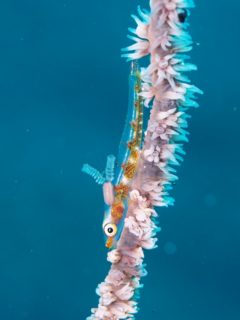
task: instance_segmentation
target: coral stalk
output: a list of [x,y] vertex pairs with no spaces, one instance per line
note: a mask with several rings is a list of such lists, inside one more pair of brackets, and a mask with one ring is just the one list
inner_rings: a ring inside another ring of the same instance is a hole
[[186,30],[188,26],[186,20],[190,8],[194,7],[193,0],[150,0],[150,12],[138,10],[138,16],[132,16],[137,24],[136,29],[129,29],[133,35],[128,37],[136,43],[125,49],[123,56],[130,60],[134,60],[150,56],[150,65],[141,70],[142,86],[141,96],[144,100],[145,106],[151,108],[150,118],[148,124],[137,170],[131,184],[128,202],[128,209],[124,224],[124,229],[115,249],[108,253],[108,260],[111,264],[110,271],[103,283],[98,286],[97,293],[100,297],[98,307],[91,310],[92,314],[87,320],[104,320],[133,319],[138,310],[138,292],[141,287],[140,280],[146,273],[143,263],[144,249],[152,249],[156,247],[156,233],[160,230],[157,226],[157,214],[154,207],[172,205],[174,201],[169,195],[172,183],[177,179],[174,167],[180,164],[183,159],[184,152],[181,144],[188,141],[187,122],[189,116],[187,112],[189,108],[198,106],[194,99],[196,93],[202,93],[195,86],[191,85],[188,78],[182,73],[197,69],[193,64],[187,62],[186,52],[191,50],[192,40]]

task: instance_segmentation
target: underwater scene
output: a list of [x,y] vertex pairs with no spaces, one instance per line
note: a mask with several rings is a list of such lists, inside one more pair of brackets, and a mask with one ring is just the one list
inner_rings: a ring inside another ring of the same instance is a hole
[[240,320],[240,172],[239,168],[240,158],[239,140],[240,136],[239,53],[239,20],[240,2],[236,0],[195,0],[195,8],[192,0],[85,1],[69,0],[9,0],[0,2],[0,146],[1,150],[0,207],[0,320],[116,320],[120,319],[155,320]]

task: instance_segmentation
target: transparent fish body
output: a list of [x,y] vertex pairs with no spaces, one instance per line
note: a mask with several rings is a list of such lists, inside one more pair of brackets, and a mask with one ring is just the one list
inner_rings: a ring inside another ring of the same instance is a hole
[[124,225],[124,221],[128,209],[129,195],[132,180],[137,170],[142,141],[143,131],[143,100],[140,94],[142,89],[141,84],[142,82],[138,65],[136,61],[132,61],[129,79],[129,101],[126,121],[119,147],[119,152],[117,162],[113,155],[108,155],[105,171],[102,173],[88,164],[83,165],[82,171],[92,177],[97,184],[103,185],[103,192],[105,205],[104,212],[103,228],[106,239],[106,247],[113,248],[117,243],[121,236]]
[[133,61],[131,66],[131,70],[129,78],[129,102],[127,116],[119,148],[119,152],[117,160],[115,179],[113,180],[114,192],[114,200],[112,205],[105,208],[105,216],[103,226],[110,223],[117,226],[117,231],[114,237],[106,237],[106,246],[111,249],[117,242],[120,239],[124,225],[124,221],[128,209],[129,193],[131,186],[131,182],[136,172],[139,158],[139,153],[141,148],[143,131],[143,102],[140,95],[141,89],[141,80],[139,68],[137,62]]

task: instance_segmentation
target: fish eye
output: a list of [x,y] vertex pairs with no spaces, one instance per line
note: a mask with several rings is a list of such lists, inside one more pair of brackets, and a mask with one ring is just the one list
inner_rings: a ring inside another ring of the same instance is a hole
[[181,9],[181,10],[178,14],[178,19],[180,23],[184,23],[186,20],[188,16],[188,11],[185,9]]
[[106,235],[106,236],[110,237],[114,237],[116,235],[117,231],[117,226],[115,224],[109,223],[105,225],[104,228],[104,232]]

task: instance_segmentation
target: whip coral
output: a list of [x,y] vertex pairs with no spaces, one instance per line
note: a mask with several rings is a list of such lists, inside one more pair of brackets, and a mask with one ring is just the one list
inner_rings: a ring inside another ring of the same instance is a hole
[[[189,9],[194,8],[193,0],[150,0],[150,12],[138,8],[138,16],[133,16],[137,25],[136,29],[129,28],[131,34],[129,38],[135,42],[124,50],[123,56],[130,60],[138,60],[149,55],[150,61],[149,66],[142,68],[139,76],[141,88],[136,94],[135,101],[140,106],[142,102],[151,109],[150,116],[145,134],[143,143],[132,148],[134,132],[131,139],[130,156],[128,152],[128,169],[132,163],[136,168],[130,179],[127,175],[132,170],[124,171],[125,177],[121,176],[122,181],[128,180],[124,187],[115,186],[114,197],[119,197],[118,193],[120,188],[123,195],[120,202],[114,203],[113,197],[108,197],[111,192],[111,182],[106,181],[105,190],[109,190],[105,198],[112,201],[105,201],[111,208],[111,217],[116,217],[114,210],[127,201],[127,208],[124,215],[122,209],[120,218],[114,223],[118,224],[119,220],[124,219],[120,235],[114,245],[107,243],[112,249],[108,254],[108,261],[112,264],[106,279],[97,287],[97,293],[100,297],[98,307],[91,310],[92,314],[87,320],[104,320],[133,319],[138,310],[138,302],[141,277],[147,274],[143,263],[144,249],[154,249],[157,241],[156,234],[160,229],[157,222],[157,214],[154,207],[172,205],[175,201],[168,195],[172,184],[177,178],[174,166],[178,166],[184,158],[183,143],[188,141],[187,122],[189,116],[187,112],[189,108],[198,106],[194,99],[196,94],[202,93],[199,89],[191,84],[185,73],[197,69],[194,65],[188,62],[187,52],[191,50],[192,39],[187,32]],[[94,177],[96,181],[104,183],[104,177],[100,175],[93,169],[85,167],[85,171]],[[112,222],[106,226],[109,233],[114,232],[113,223]],[[139,84],[135,78],[135,86]],[[141,120],[138,129],[140,133]]]

